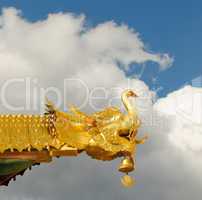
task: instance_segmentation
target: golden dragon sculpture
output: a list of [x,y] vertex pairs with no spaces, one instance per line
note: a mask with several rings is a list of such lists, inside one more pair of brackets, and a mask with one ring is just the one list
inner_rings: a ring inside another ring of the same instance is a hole
[[[140,120],[138,119],[137,110],[132,105],[129,100],[129,97],[136,97],[136,94],[131,90],[127,90],[122,93],[122,101],[126,109],[127,113],[125,114],[115,107],[109,107],[102,111],[93,113],[89,115],[82,112],[75,107],[72,106],[69,113],[58,110],[52,103],[48,101],[46,107],[46,113],[42,115],[0,115],[0,185],[7,185],[12,178],[19,174],[23,174],[26,169],[34,165],[44,162],[50,162],[53,157],[68,156],[76,156],[82,152],[86,152],[92,158],[105,161],[114,159],[118,157],[124,157],[119,167],[119,171],[123,172],[127,174],[134,170],[135,163],[133,158],[136,151],[136,144],[143,144],[146,138],[140,139],[136,138],[137,132],[140,125]],[[122,178],[123,185],[130,186],[133,184],[133,180],[130,176],[126,175]]]

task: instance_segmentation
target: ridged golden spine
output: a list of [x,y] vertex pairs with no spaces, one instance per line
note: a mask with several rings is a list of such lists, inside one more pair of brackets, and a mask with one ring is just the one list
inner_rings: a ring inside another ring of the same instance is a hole
[[20,151],[26,150],[31,151],[31,149],[35,149],[39,151],[40,151],[45,148],[48,148],[48,146],[52,146],[53,148],[57,148],[57,145],[54,145],[53,138],[52,134],[51,136],[50,128],[54,129],[51,116],[52,115],[0,115],[0,152],[2,153],[6,151],[7,150],[12,152],[13,151],[17,151],[22,152]]

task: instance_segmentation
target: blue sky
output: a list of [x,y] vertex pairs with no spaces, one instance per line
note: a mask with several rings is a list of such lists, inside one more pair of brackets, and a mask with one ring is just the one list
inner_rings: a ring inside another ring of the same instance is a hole
[[151,78],[155,77],[159,78],[157,84],[164,88],[160,93],[160,97],[173,90],[177,89],[186,83],[199,76],[202,74],[202,58],[201,54],[202,48],[202,14],[201,10],[202,6],[202,1],[176,1],[172,0],[168,1],[159,0],[153,1],[140,0],[142,1],[130,0],[125,1],[119,0],[112,0],[108,1],[104,0],[100,1],[80,0],[67,0],[69,1],[62,0],[58,1],[48,0],[38,1],[40,0],[0,0],[0,8],[12,6],[22,10],[24,17],[32,21],[45,18],[48,13],[61,11],[72,12],[78,14],[83,13],[87,16],[87,20],[90,25],[94,25],[104,21],[113,20],[119,23],[124,23],[138,31],[145,44],[154,52],[168,52],[174,59],[173,67],[163,72],[158,72],[157,68],[151,63],[147,63],[152,67],[145,69],[142,79],[152,87]]

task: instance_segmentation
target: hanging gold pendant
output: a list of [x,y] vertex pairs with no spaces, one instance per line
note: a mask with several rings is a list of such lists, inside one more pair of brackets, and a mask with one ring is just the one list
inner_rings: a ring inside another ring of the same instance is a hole
[[135,181],[132,177],[127,174],[128,175],[124,175],[121,179],[121,182],[124,187],[129,188],[133,186],[134,186],[135,182]]

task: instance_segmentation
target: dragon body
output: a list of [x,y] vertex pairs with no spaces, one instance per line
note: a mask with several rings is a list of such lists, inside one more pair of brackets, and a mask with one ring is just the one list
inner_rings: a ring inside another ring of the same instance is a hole
[[136,96],[134,92],[130,90],[128,90],[122,93],[122,100],[125,106],[127,112],[126,114],[122,113],[119,109],[114,107],[106,108],[105,110],[88,115],[82,112],[75,107],[71,107],[69,114],[59,110],[50,102],[47,103],[47,109],[45,114],[41,115],[0,115],[0,185],[7,185],[10,179],[15,178],[15,176],[22,173],[33,165],[45,162],[50,162],[53,157],[68,156],[75,156],[84,151],[93,158],[101,160],[111,160],[120,157],[125,157],[118,170],[127,173],[134,169],[134,161],[133,156],[136,150],[136,144],[144,143],[146,138],[139,140],[136,137],[140,122],[137,115],[137,111],[133,108],[128,99],[129,97]]

